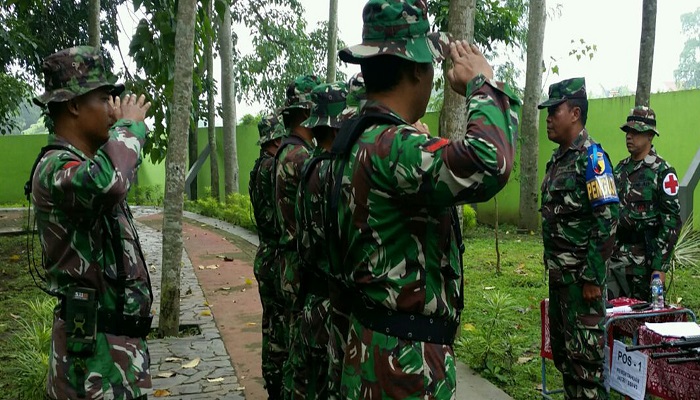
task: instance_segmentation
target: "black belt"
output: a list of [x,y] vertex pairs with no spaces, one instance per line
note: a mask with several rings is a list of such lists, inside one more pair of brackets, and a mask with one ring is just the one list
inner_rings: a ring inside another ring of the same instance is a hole
[[153,317],[151,316],[146,317],[123,315],[120,317],[111,313],[98,313],[97,324],[97,331],[118,336],[122,336],[146,338],[150,332]]
[[645,233],[642,231],[634,231],[623,229],[617,231],[616,237],[617,241],[624,244],[640,244],[645,242]]
[[366,328],[377,332],[407,340],[447,345],[452,345],[460,322],[458,317],[456,321],[440,317],[433,317],[420,314],[391,310],[384,307],[371,308],[366,306],[360,301],[354,301],[352,315]]

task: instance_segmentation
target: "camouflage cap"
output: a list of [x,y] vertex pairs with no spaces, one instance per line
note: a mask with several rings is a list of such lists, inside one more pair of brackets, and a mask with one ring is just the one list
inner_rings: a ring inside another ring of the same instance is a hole
[[313,103],[311,100],[311,91],[322,82],[319,78],[314,75],[303,75],[298,77],[287,87],[284,112],[286,112],[291,109],[297,108],[304,109],[311,109]]
[[44,78],[45,93],[33,99],[34,104],[44,108],[49,102],[65,102],[99,88],[110,87],[113,95],[118,95],[125,89],[123,84],[115,85],[116,78],[106,71],[102,55],[99,49],[91,46],[78,46],[59,51],[45,58],[42,64],[42,70]]
[[585,78],[581,77],[577,78],[572,78],[550,85],[549,90],[549,99],[538,105],[538,109],[542,109],[558,105],[569,99],[587,99],[585,82]]
[[267,143],[280,137],[284,136],[285,130],[283,125],[279,118],[279,116],[275,114],[270,114],[263,117],[258,124],[258,129],[260,137],[257,143],[259,145],[263,145]]
[[340,82],[329,84],[322,84],[317,86],[313,91],[311,95],[314,106],[311,111],[310,117],[300,124],[307,128],[312,128],[320,126],[325,126],[333,128],[340,128],[341,122],[341,116],[346,107],[347,84]]
[[394,55],[418,63],[429,63],[442,61],[449,48],[450,37],[446,34],[437,32],[430,33],[430,24],[428,18],[428,8],[426,0],[369,0],[363,10],[363,39],[361,44],[342,49],[339,53],[340,59],[348,63],[359,64],[363,59],[380,55]]
[[631,110],[626,123],[619,128],[624,132],[641,133],[652,132],[658,136],[659,134],[656,128],[656,119],[655,112],[651,108],[644,106],[636,106]]

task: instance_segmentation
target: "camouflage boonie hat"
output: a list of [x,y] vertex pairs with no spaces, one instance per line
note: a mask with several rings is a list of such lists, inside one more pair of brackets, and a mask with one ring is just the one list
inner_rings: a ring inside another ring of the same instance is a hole
[[288,110],[297,108],[300,109],[311,109],[313,103],[311,100],[311,91],[322,82],[319,78],[314,75],[303,75],[298,77],[287,87],[284,112],[288,112]]
[[42,70],[44,78],[45,93],[33,99],[34,104],[44,108],[49,102],[64,102],[85,94],[93,90],[104,87],[110,87],[112,95],[119,95],[125,89],[123,84],[115,85],[116,78],[106,71],[102,55],[99,49],[91,46],[78,46],[59,51],[45,58],[42,64]]
[[569,79],[550,85],[549,90],[549,99],[538,105],[539,110],[553,106],[556,106],[570,99],[582,99],[587,100],[586,88],[585,83],[585,78],[582,77],[576,78]]
[[319,126],[325,126],[333,128],[339,128],[342,122],[341,116],[346,107],[347,84],[340,82],[329,84],[322,84],[317,86],[313,91],[311,95],[314,106],[311,111],[310,117],[301,124],[303,127],[312,128]]
[[639,133],[652,132],[657,136],[660,136],[656,128],[656,119],[655,112],[651,108],[644,106],[636,106],[631,110],[626,123],[619,128],[625,132]]
[[365,86],[364,79],[361,72],[352,76],[349,80],[347,85],[348,89],[347,100],[347,107],[360,107],[361,101],[366,100],[366,90]]
[[257,143],[257,145],[263,145],[270,141],[274,140],[280,137],[284,136],[285,132],[284,126],[279,119],[278,115],[272,114],[263,117],[259,123],[258,122],[258,127],[260,138]]
[[446,34],[438,32],[429,33],[430,23],[428,19],[428,8],[426,0],[370,0],[363,9],[363,23],[362,44],[348,47],[339,51],[339,58],[346,63],[359,64],[364,59],[380,55],[394,55],[418,63],[429,63],[442,61],[449,48],[450,37]]

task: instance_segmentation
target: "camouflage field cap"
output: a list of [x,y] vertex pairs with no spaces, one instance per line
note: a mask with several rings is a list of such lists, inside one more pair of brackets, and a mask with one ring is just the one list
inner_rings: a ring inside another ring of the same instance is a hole
[[314,75],[303,75],[296,78],[287,88],[286,92],[285,107],[283,112],[287,112],[288,110],[297,108],[302,109],[312,109],[313,103],[311,100],[311,91],[322,82],[319,78]]
[[311,94],[314,105],[311,111],[310,117],[300,124],[307,128],[312,128],[320,126],[325,126],[333,128],[339,128],[342,122],[341,115],[346,108],[347,84],[340,82],[329,84],[322,84],[317,86]]
[[285,131],[284,127],[279,118],[277,114],[270,114],[263,117],[259,123],[258,122],[258,127],[260,138],[257,143],[259,145],[263,145],[269,142],[285,135]]
[[426,0],[370,0],[363,9],[363,31],[361,44],[342,49],[339,53],[340,59],[348,63],[359,64],[363,59],[380,55],[393,55],[419,63],[429,63],[442,61],[449,48],[449,36],[444,33],[435,32],[431,33]]
[[587,99],[585,80],[586,79],[582,77],[577,78],[572,78],[550,85],[549,90],[549,99],[538,105],[538,109],[542,109],[558,105],[569,99]]
[[655,112],[651,108],[644,106],[636,106],[631,110],[626,123],[619,128],[624,132],[641,133],[652,132],[657,136],[659,136],[656,126],[656,119]]
[[115,83],[117,79],[106,71],[103,59],[99,49],[91,46],[78,46],[59,51],[45,58],[42,64],[42,70],[44,78],[45,93],[33,99],[34,103],[42,108],[51,102],[62,102],[67,101],[96,89],[104,87],[110,87],[113,95],[119,95],[124,89],[124,85]]

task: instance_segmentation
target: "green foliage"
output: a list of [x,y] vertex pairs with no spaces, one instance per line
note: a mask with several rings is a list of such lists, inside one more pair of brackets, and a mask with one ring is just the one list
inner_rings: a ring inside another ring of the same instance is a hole
[[[234,20],[243,24],[250,29],[249,36],[255,50],[252,54],[242,57],[238,66],[240,97],[250,101],[258,101],[263,103],[271,110],[283,105],[286,86],[298,76],[305,74],[315,74],[322,77],[326,75],[327,45],[328,29],[327,22],[323,22],[311,32],[307,32],[307,24],[303,18],[304,9],[298,0],[279,0],[273,1],[250,0],[238,2],[232,16]],[[346,81],[345,75],[338,70],[337,81]],[[340,40],[337,47],[345,47]]]
[[16,378],[16,384],[12,398],[33,399],[43,398],[46,388],[46,383],[53,317],[53,310],[57,302],[51,297],[45,296],[38,299],[24,302],[25,306],[22,310],[16,312],[24,314],[18,317],[16,329],[9,342],[9,347],[15,356],[10,360],[7,371]]
[[674,76],[678,87],[684,89],[691,89],[700,87],[700,7],[696,11],[681,15],[682,31],[687,38],[680,56],[678,68],[674,72]]
[[155,206],[162,206],[164,195],[162,186],[158,185],[136,185],[131,188],[128,195],[128,202],[132,205]]
[[211,197],[211,189],[207,188],[205,197],[194,201],[185,201],[185,209],[205,216],[219,219],[250,230],[256,231],[251,202],[249,196],[237,193],[228,195],[224,203],[222,203]]
[[31,96],[31,87],[18,76],[9,75],[0,71],[0,135],[4,135],[23,128],[18,118],[20,114],[20,106],[27,98]]
[[22,134],[26,135],[43,134],[48,134],[49,132],[45,124],[45,117],[41,116],[38,121],[30,126],[26,130],[22,131]]
[[464,205],[462,208],[463,221],[462,225],[462,229],[463,233],[469,232],[475,229],[477,225],[476,212],[472,206],[468,205]]
[[243,117],[240,122],[241,125],[250,125],[257,126],[257,125],[261,120],[263,116],[263,112],[261,112],[256,115],[247,114],[243,116]]

